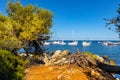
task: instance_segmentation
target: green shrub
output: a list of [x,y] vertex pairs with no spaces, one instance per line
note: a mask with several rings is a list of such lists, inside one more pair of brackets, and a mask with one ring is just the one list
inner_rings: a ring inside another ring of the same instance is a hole
[[97,55],[90,52],[83,52],[83,53],[88,55],[95,59],[97,58]]
[[27,62],[25,61],[24,61],[10,52],[5,50],[1,50],[0,48],[0,80],[23,80],[24,74],[24,72],[25,66]]

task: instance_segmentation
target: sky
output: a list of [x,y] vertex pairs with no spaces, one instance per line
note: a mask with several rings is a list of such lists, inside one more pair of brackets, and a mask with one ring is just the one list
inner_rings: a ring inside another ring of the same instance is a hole
[[[118,4],[120,4],[120,0],[20,0],[21,3],[25,6],[29,4],[36,5],[41,8],[44,8],[49,10],[54,13],[53,22],[53,27],[51,28],[51,32],[53,32],[51,39],[51,40],[55,39],[64,40],[119,40],[118,35],[118,34],[114,32],[109,30],[105,27],[106,21],[103,20],[103,18],[107,18],[110,19],[118,15],[116,11],[118,8]],[[7,15],[5,9],[7,6],[7,0],[0,0],[0,11],[3,15]]]

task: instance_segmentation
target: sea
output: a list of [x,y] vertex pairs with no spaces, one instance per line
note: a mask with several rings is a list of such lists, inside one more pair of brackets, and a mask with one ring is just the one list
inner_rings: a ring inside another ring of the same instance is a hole
[[[102,57],[103,56],[108,56],[108,57],[116,62],[116,64],[120,66],[120,45],[112,45],[108,46],[101,44],[106,41],[100,41],[96,40],[98,41],[94,40],[92,40],[94,41],[90,40],[86,42],[91,42],[91,45],[89,46],[84,46],[86,47],[82,46],[82,42],[84,41],[80,40],[78,41],[78,45],[77,46],[69,45],[67,44],[72,41],[70,40],[65,40],[64,43],[65,41],[66,45],[53,44],[47,45],[45,46],[46,52],[49,52],[47,53],[52,52],[58,50],[69,50],[71,54],[76,52],[78,48],[80,52],[90,52],[94,54],[96,54]],[[112,42],[117,42],[115,41],[109,41]],[[48,41],[51,42],[53,41]]]
[[[105,40],[91,40],[87,41],[92,43],[90,44],[92,45],[83,47],[82,44],[82,42],[85,40],[78,40],[78,45],[76,46],[72,46],[68,45],[68,43],[72,41],[70,40],[65,40],[64,43],[65,41],[66,45],[51,44],[46,46],[45,45],[46,51],[47,52],[49,52],[47,53],[52,52],[58,50],[69,50],[71,54],[76,52],[77,50],[75,49],[79,49],[80,52],[87,52],[85,51],[90,52],[92,52],[90,53],[96,54],[102,57],[103,56],[108,56],[108,58],[114,60],[116,63],[116,65],[120,66],[120,45],[112,45],[108,46],[101,44],[107,40],[103,41]],[[111,42],[116,42],[116,40],[108,40]],[[116,74],[115,76],[120,78],[120,75]],[[48,41],[51,42],[53,41]]]

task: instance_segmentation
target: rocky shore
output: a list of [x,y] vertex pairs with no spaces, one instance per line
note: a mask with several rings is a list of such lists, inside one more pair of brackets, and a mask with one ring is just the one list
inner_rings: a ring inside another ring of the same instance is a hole
[[43,57],[39,59],[44,63],[43,65],[39,65],[33,66],[29,68],[26,69],[25,74],[25,80],[120,80],[115,78],[114,79],[114,74],[107,71],[99,65],[103,64],[108,65],[115,66],[115,62],[112,60],[108,60],[108,57],[104,56],[105,57],[99,57],[101,56],[97,55],[87,52],[81,52],[77,51],[76,53],[72,54],[71,55],[69,50],[60,51],[62,50],[57,50],[55,51],[50,53],[50,55],[49,55],[45,53]]

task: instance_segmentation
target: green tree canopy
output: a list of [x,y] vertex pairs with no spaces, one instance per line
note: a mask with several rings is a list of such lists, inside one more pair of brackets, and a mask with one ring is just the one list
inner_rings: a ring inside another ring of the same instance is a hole
[[[120,37],[120,3],[117,11],[117,14],[119,14],[115,17],[111,19],[106,19],[106,18],[104,19],[109,22],[106,23],[106,26],[108,29],[118,33],[119,35],[119,39]],[[116,27],[113,27],[114,26]]]
[[19,1],[15,2],[8,1],[8,5],[7,10],[8,16],[2,16],[4,15],[0,14],[0,46],[2,49],[6,49],[12,51],[16,51],[17,49],[24,48],[28,54],[30,48],[33,47],[34,47],[36,52],[40,52],[42,51],[41,47],[42,43],[42,41],[49,39],[50,29],[52,27],[52,23],[53,13],[52,13],[48,10],[40,8],[38,8],[32,5],[23,6]]

